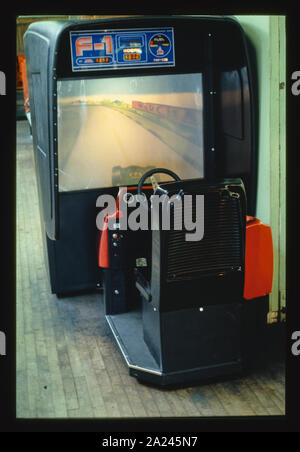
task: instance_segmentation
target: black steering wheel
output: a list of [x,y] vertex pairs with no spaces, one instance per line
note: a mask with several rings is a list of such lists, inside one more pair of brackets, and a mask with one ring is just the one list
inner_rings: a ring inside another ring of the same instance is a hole
[[144,173],[138,183],[137,192],[138,195],[142,195],[142,187],[147,178],[157,173],[163,173],[168,175],[172,177],[175,181],[179,181],[181,180],[177,174],[170,170],[163,168],[154,168]]

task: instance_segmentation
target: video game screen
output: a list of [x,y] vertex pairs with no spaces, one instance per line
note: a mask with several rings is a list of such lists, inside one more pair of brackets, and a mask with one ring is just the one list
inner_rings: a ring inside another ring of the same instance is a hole
[[[161,167],[174,171],[181,179],[204,178],[203,137],[203,99],[202,74],[180,74],[83,79],[60,79],[57,84],[58,104],[58,149],[59,191],[67,191],[137,184],[141,176],[150,169]],[[165,175],[157,176],[158,181],[171,180]]]

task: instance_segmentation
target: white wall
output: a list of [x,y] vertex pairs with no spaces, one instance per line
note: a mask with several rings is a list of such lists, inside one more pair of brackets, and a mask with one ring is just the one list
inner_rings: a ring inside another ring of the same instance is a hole
[[256,216],[265,223],[270,224],[270,80],[271,76],[270,53],[270,33],[269,35],[270,20],[270,16],[244,15],[234,16],[240,23],[246,34],[253,44],[256,50],[258,78],[259,116],[258,154],[258,174],[257,203]]
[[[272,292],[270,296],[270,310],[280,312],[286,302],[286,260],[286,247],[285,243],[286,235],[286,170],[285,166],[286,152],[285,136],[286,132],[286,107],[285,103],[286,79],[285,71],[286,65],[286,45],[285,16],[253,16],[245,15],[243,16],[235,16],[242,26],[246,34],[252,42],[256,49],[258,70],[259,112],[258,183],[256,216],[266,223],[271,225],[273,239],[274,261],[274,272]],[[276,317],[282,321],[285,315],[281,313]]]

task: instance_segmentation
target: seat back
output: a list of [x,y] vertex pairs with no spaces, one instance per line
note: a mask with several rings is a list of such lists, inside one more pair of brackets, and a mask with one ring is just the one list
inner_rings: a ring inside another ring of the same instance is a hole
[[[181,194],[191,195],[188,200],[184,195],[182,205],[175,203],[165,203],[162,208],[169,209],[171,229],[163,230],[161,218],[159,229],[152,232],[152,264],[151,281],[152,303],[161,311],[166,311],[220,303],[225,304],[240,300],[243,293],[245,248],[246,206],[245,190],[241,179],[225,179],[219,181],[209,182],[202,179],[163,184],[161,188],[168,191],[169,198],[181,190]],[[192,233],[185,228],[186,213],[200,228],[201,220],[204,227],[204,236],[199,240],[187,240],[187,235]],[[204,205],[204,210],[199,209],[200,203],[196,203],[196,195],[203,195]],[[182,229],[178,231],[178,209],[182,209]]]

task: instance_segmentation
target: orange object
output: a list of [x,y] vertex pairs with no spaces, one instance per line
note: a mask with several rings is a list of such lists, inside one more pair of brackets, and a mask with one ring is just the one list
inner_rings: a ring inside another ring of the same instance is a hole
[[243,297],[248,300],[269,294],[272,290],[273,274],[273,252],[272,235],[270,226],[264,224],[257,218],[247,216],[246,231],[245,273],[244,290]]
[[25,110],[27,113],[30,109],[29,106],[29,102],[28,85],[27,80],[26,63],[25,56],[19,56],[18,58],[19,62],[19,66],[21,74],[23,90],[24,100],[24,104]]
[[107,219],[105,220],[106,226],[103,230],[100,237],[99,251],[98,260],[98,266],[104,268],[108,268],[109,266],[109,260],[108,239],[108,234]]
[[23,58],[26,58],[22,56],[17,56],[16,73],[16,89],[23,89],[22,72],[21,63]]

